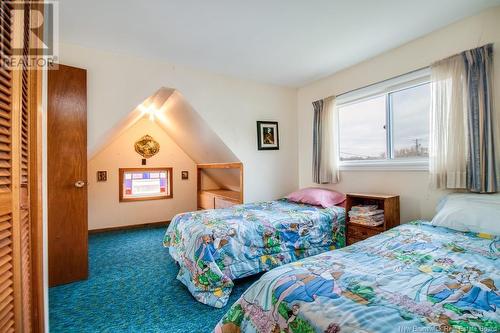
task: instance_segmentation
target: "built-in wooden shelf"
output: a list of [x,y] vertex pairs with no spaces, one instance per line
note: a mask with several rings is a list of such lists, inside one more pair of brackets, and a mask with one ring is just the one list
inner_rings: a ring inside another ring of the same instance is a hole
[[[224,208],[243,203],[243,164],[238,162],[239,163],[223,163],[201,164],[197,164],[197,201],[198,209],[211,209]],[[220,169],[222,170],[235,169],[239,171],[239,186],[237,190],[224,188],[206,189],[203,188],[202,180],[202,176],[205,169]]]

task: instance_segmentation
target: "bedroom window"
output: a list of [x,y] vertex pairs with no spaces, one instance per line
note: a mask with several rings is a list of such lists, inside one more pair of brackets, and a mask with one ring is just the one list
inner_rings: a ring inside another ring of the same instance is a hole
[[139,201],[148,200],[167,199],[173,197],[172,186],[172,168],[119,168],[119,198],[120,202]]
[[336,98],[339,115],[339,140],[340,164],[342,169],[391,169],[428,170],[429,119],[430,109],[430,84],[429,69],[424,69],[347,93]]

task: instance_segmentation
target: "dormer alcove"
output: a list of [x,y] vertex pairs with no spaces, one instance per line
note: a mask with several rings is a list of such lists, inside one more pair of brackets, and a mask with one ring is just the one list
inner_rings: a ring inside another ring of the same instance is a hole
[[[197,203],[198,209],[207,209],[226,208],[234,205],[243,203],[243,165],[240,161],[233,163],[209,163],[197,165],[197,186],[198,192]],[[213,179],[224,179],[223,183],[218,183]]]
[[[100,140],[98,145],[89,147],[89,229],[135,224],[139,221],[151,222],[168,221],[176,214],[198,209],[219,208],[226,207],[243,202],[243,164],[186,100],[178,90],[167,88],[162,88],[142,102]],[[172,168],[173,197],[165,200],[134,202],[118,201],[118,169],[127,168]],[[146,161],[146,166],[141,165],[141,156],[133,151],[133,141],[149,133],[160,143],[160,152]],[[109,173],[108,181],[104,183],[95,181],[95,172],[105,170]],[[115,211],[111,221],[108,211]],[[200,192],[203,198],[200,202]],[[185,180],[183,173],[187,175]]]

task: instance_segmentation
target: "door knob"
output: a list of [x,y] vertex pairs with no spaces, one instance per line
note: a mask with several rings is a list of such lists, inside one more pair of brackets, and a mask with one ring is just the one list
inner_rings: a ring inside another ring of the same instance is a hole
[[85,186],[85,182],[81,180],[77,181],[76,181],[74,185],[76,186],[74,187],[81,188]]

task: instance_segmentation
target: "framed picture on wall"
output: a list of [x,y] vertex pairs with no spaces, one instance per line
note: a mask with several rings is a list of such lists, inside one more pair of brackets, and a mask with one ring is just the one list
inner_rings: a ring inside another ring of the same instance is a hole
[[258,150],[279,150],[279,139],[278,122],[266,121],[257,121],[257,130],[258,146]]
[[97,171],[97,181],[100,182],[106,182],[107,180],[107,171]]

